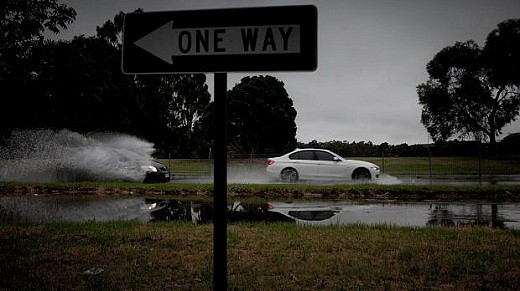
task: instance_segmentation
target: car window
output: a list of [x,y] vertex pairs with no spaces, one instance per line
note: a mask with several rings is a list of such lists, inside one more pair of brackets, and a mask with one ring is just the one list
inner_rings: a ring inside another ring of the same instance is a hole
[[289,158],[293,160],[314,160],[314,152],[312,151],[299,151],[301,152],[297,152],[290,155]]
[[334,156],[331,154],[326,152],[320,151],[316,151],[316,156],[318,160],[332,161],[334,160]]

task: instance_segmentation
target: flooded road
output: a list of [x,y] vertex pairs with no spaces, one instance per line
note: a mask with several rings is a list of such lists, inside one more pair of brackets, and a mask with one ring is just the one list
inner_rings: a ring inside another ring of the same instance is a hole
[[[458,227],[472,225],[479,225],[500,228],[520,229],[520,203],[495,203],[463,202],[377,203],[337,202],[318,201],[286,203],[281,202],[245,203],[234,201],[228,203],[228,218],[230,223],[242,221],[255,222],[274,222],[287,221],[302,225],[342,225],[355,224],[421,227],[432,226],[449,226]],[[212,204],[193,201],[165,200],[156,200],[143,198],[55,197],[27,196],[23,197],[0,197],[0,221],[6,223],[39,223],[63,221],[105,221],[134,220],[143,222],[166,221],[190,221],[194,223],[211,223],[213,216]]]

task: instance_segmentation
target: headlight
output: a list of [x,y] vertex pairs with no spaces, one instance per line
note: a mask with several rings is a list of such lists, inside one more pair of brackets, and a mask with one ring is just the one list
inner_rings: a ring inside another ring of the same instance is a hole
[[157,168],[153,166],[148,166],[147,168],[147,172],[157,172]]
[[370,167],[375,171],[379,171],[379,167],[376,166],[372,166],[374,167]]

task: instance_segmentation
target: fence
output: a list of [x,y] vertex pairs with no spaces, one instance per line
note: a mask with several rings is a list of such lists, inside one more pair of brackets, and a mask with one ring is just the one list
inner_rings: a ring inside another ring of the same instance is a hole
[[[205,159],[174,158],[172,159],[158,159],[158,161],[166,165],[171,169],[174,176],[182,177],[185,176],[209,176],[213,174],[213,157],[209,157]],[[265,171],[266,162],[268,157],[277,156],[275,155],[264,154],[254,155],[240,154],[228,153],[228,168],[235,168],[233,169],[241,168],[249,170]]]
[[370,161],[380,166],[382,172],[392,176],[401,177],[411,180],[415,180],[419,179],[433,181],[441,179],[449,179],[461,181],[468,181],[491,182],[497,181],[504,182],[520,182],[520,160],[516,159],[500,159],[476,157],[381,157],[377,158],[364,158],[365,160]]
[[[424,181],[444,179],[451,179],[461,181],[492,181],[496,180],[514,182],[520,183],[520,159],[506,159],[474,157],[383,157],[350,157],[347,159],[357,159],[371,162],[379,166],[383,174],[400,178],[404,181],[410,181],[420,179]],[[179,177],[186,176],[208,176],[212,175],[213,169],[213,160],[210,158],[206,159],[162,159],[161,162],[167,165],[171,168],[174,175]],[[265,170],[267,157],[272,155],[257,155],[253,156],[243,155],[234,155],[228,157],[228,168],[232,169],[236,171],[246,170],[264,174]]]

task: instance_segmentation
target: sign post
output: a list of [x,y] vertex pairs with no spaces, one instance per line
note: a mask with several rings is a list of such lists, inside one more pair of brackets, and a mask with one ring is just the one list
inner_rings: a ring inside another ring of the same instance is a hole
[[228,72],[299,71],[314,71],[317,66],[317,8],[311,5],[287,6],[181,11],[173,11],[130,13],[125,16],[123,32],[122,72],[130,75],[143,74],[214,73],[215,134],[214,139],[215,156],[214,177],[214,215],[213,286],[215,290],[227,290],[227,135],[226,124],[227,120],[226,97]]
[[227,73],[214,73],[214,80],[215,129],[214,138],[215,155],[214,164],[214,218],[213,222],[214,226],[213,243],[213,282],[215,290],[227,290],[227,125],[227,106],[226,102],[227,82]]

